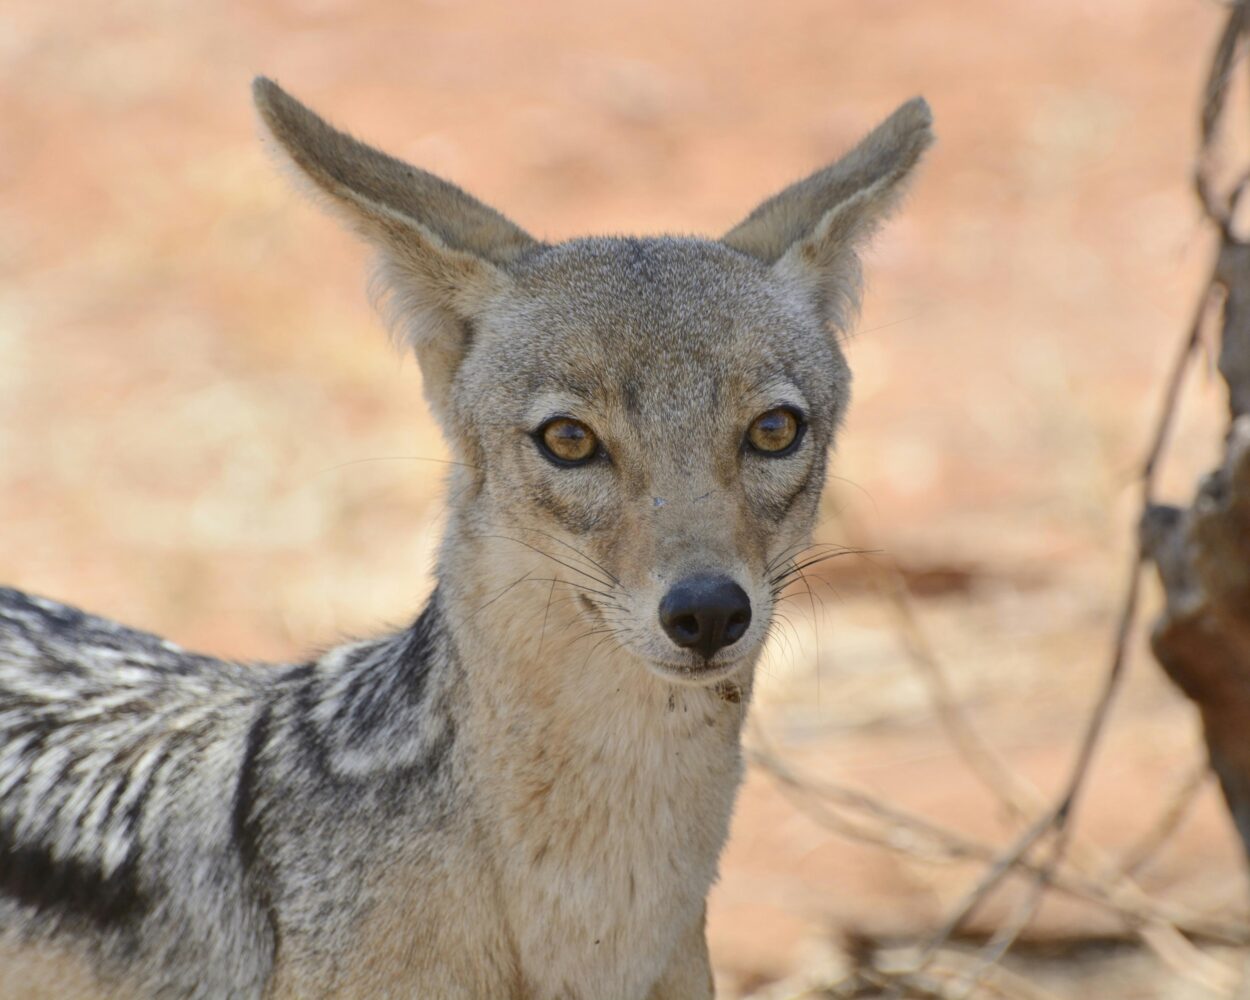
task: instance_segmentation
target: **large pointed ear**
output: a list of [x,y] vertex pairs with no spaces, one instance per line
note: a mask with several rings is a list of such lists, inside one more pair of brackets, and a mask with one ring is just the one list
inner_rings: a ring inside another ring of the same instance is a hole
[[901,106],[840,160],[768,199],[722,238],[725,244],[764,261],[808,295],[824,319],[836,329],[845,331],[854,320],[859,305],[861,280],[859,250],[898,203],[912,171],[933,140],[931,111],[923,98],[915,98]]
[[475,320],[509,285],[508,266],[539,243],[506,218],[453,185],[375,149],[335,129],[268,79],[257,77],[253,85],[255,103],[268,133],[302,175],[379,251],[382,304],[396,336],[412,345],[420,363],[426,394],[440,420],[446,416],[452,379],[469,345]]

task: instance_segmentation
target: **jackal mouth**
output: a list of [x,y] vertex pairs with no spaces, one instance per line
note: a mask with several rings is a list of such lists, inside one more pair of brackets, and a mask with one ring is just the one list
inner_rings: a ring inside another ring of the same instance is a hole
[[723,662],[715,662],[681,663],[670,661],[654,660],[648,661],[652,671],[665,680],[696,686],[706,686],[722,680],[739,670],[750,657],[745,655]]

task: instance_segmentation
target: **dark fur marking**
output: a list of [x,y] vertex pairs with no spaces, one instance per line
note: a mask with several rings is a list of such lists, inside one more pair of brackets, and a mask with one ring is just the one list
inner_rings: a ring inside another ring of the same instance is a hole
[[106,876],[100,868],[74,859],[55,858],[45,845],[17,844],[11,827],[0,824],[0,893],[30,907],[42,915],[61,920],[84,920],[102,932],[132,926],[146,914],[150,903],[136,881],[137,857],[133,851],[114,872]]
[[598,522],[597,514],[586,505],[564,500],[546,483],[538,483],[534,485],[533,499],[536,505],[547,511],[572,533],[580,535],[590,532]]
[[[432,662],[431,654],[434,646],[434,637],[441,624],[437,591],[418,618],[403,636],[397,657],[400,663],[398,683],[393,685],[384,684],[374,670],[362,670],[345,693],[342,713],[349,723],[350,735],[346,743],[350,746],[365,739],[394,712],[418,706],[424,699]],[[355,663],[372,655],[375,647],[357,652]],[[397,704],[397,699],[401,699],[407,704]]]
[[91,623],[89,617],[79,609],[51,601],[46,605],[37,602],[29,595],[22,591],[7,587],[0,587],[0,606],[5,606],[29,615],[35,615],[50,621],[66,631],[76,631]]
[[[429,697],[427,689],[437,640],[442,624],[437,590],[420,616],[407,631],[397,637],[398,648],[387,651],[375,669],[363,668],[343,693],[337,720],[347,734],[345,746],[364,746],[395,712],[404,715]],[[284,681],[293,688],[295,729],[310,769],[322,780],[335,787],[350,787],[356,783],[333,770],[328,743],[313,716],[320,699],[320,679],[314,662],[289,671]],[[444,730],[419,763],[398,770],[387,782],[386,797],[402,796],[403,788],[412,782],[428,782],[443,768],[455,739],[454,720],[446,719]],[[343,665],[349,669],[375,653],[377,647],[371,646],[353,653],[355,659]]]
[[[104,809],[101,826],[105,827],[113,821],[117,808],[127,789],[127,782],[118,779],[114,785]],[[113,766],[120,766],[120,758],[114,757],[112,762]]]
[[[138,829],[149,794],[169,762],[174,753],[188,737],[182,734],[171,735],[162,747],[162,751],[149,770],[143,785],[124,815],[125,835],[133,840],[138,841]],[[178,779],[169,779],[172,783]]]
[[293,688],[292,698],[294,703],[294,725],[305,762],[309,770],[324,779],[333,780],[327,759],[326,746],[311,718],[317,703],[317,678],[314,663],[307,663],[291,669],[282,680]]
[[[402,665],[400,683],[392,687],[381,683],[374,671],[362,671],[345,693],[344,714],[350,718],[352,735],[348,741],[349,745],[357,741],[357,736],[365,737],[398,708],[403,709],[420,704],[424,699],[431,666],[431,653],[434,643],[434,636],[440,624],[436,593],[418,618],[404,635],[398,657]],[[361,659],[374,653],[371,648],[358,654]],[[409,704],[396,706],[396,697],[402,697]]]
[[621,391],[624,408],[631,416],[637,417],[641,412],[641,404],[638,386],[634,380],[625,380],[621,387]]
[[[387,818],[394,819],[406,814],[408,802],[413,785],[429,788],[441,775],[445,777],[444,772],[456,739],[456,727],[454,721],[449,719],[436,742],[430,745],[427,752],[419,762],[388,775],[381,790],[381,798]],[[427,822],[432,827],[442,825],[451,815],[451,796],[441,795],[427,800]]]
[[9,587],[0,587],[0,623],[8,633],[18,635],[33,645],[38,652],[37,667],[47,673],[71,673],[81,677],[88,673],[83,664],[66,659],[49,639],[61,641],[66,649],[102,649],[123,654],[142,654],[154,662],[143,664],[144,669],[162,673],[185,675],[221,668],[221,662],[211,657],[185,651],[154,634],[134,629],[54,601],[38,601],[32,596]]
[[727,703],[736,704],[741,703],[742,697],[742,693],[740,688],[736,683],[728,681],[723,681],[716,685],[715,691],[719,698]]
[[807,495],[808,488],[813,478],[819,473],[823,472],[823,465],[819,463],[812,463],[801,481],[791,493],[779,504],[767,504],[768,515],[771,519],[779,521],[788,515],[797,501]]
[[[92,836],[106,829],[124,845],[125,856],[108,872],[97,857],[73,849],[57,851],[41,837],[17,834],[22,799],[19,794],[0,804],[0,893],[59,927],[80,927],[112,932],[134,928],[152,908],[154,888],[145,886],[140,865],[139,828],[153,788],[164,779],[173,755],[207,736],[205,727],[159,736],[158,753],[141,782],[131,769],[152,744],[149,740],[113,750],[106,773],[89,789],[83,786],[83,757],[72,753],[45,777],[56,787],[79,786],[83,794],[106,795],[91,832],[73,829],[83,818],[60,813],[74,806],[61,796],[46,804],[41,823],[71,837]],[[36,654],[29,660],[32,671],[52,678],[71,674],[80,679],[94,674],[87,657],[93,649],[120,653],[123,664],[131,653],[143,656],[143,669],[154,675],[191,672],[216,661],[184,654],[155,636],[138,632],[54,602],[41,601],[12,589],[0,588],[0,629],[4,635],[26,641]],[[44,758],[58,744],[67,721],[68,702],[42,701],[6,691],[0,693],[4,711],[22,720],[8,727],[4,739],[23,742],[23,756],[33,762]],[[152,708],[142,696],[111,706],[111,718],[139,717]],[[122,947],[137,947],[137,940],[127,944],[123,934]],[[86,650],[80,662],[73,654]]]
[[271,712],[271,706],[267,704],[260,711],[250,727],[247,736],[236,788],[232,813],[232,833],[245,873],[252,871],[260,856],[260,837],[261,833],[257,802],[258,768],[260,756],[268,741]]
[[237,849],[245,881],[265,919],[269,931],[271,954],[277,954],[280,941],[280,924],[270,888],[274,874],[269,870],[262,852],[263,824],[258,798],[261,758],[268,744],[272,719],[272,704],[266,703],[248,729],[232,813],[232,837]]

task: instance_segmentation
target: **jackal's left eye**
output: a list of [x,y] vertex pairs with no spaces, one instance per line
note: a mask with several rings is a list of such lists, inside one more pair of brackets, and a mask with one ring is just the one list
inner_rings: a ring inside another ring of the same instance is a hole
[[747,445],[754,451],[774,457],[780,457],[792,453],[801,441],[805,427],[802,417],[798,412],[788,407],[777,407],[756,417],[749,427],[746,436]]
[[589,426],[579,421],[565,417],[558,417],[548,421],[535,432],[534,437],[540,449],[548,459],[565,466],[585,464],[597,456],[600,450],[599,440]]

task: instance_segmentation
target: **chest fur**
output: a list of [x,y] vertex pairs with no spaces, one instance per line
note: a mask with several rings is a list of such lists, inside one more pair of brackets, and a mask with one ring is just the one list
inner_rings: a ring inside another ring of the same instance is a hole
[[725,838],[741,768],[738,738],[742,707],[708,690],[670,689],[662,698],[548,725],[528,743],[528,751],[496,764],[496,794],[501,796],[496,844],[509,915],[527,995],[536,998],[643,997],[664,969],[678,940],[700,917]]

